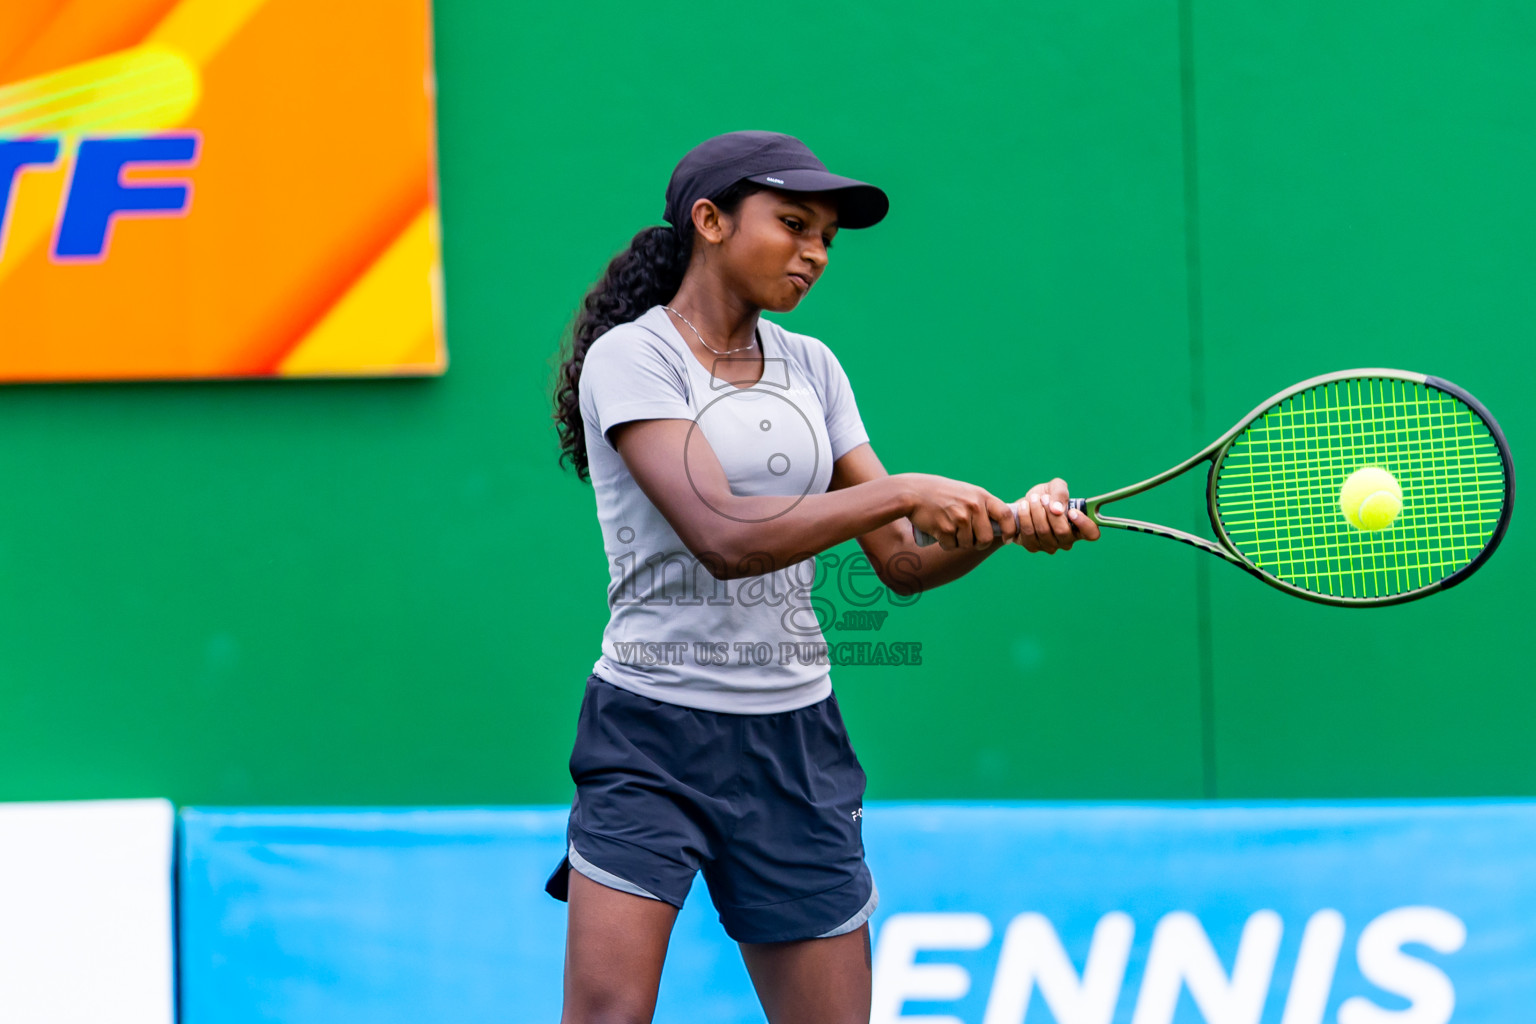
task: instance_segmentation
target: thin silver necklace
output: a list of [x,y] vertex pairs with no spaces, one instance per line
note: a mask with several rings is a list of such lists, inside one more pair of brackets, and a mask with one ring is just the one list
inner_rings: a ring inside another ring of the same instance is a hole
[[704,347],[715,354],[729,354],[751,348],[756,344],[756,330],[754,330],[754,338],[747,345],[723,351],[714,349],[705,342],[697,328],[679,312],[669,305],[663,307],[678,316],[694,333]]

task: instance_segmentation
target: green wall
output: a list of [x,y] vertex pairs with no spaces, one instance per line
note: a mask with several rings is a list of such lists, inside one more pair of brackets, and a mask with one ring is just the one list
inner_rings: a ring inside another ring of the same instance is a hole
[[[765,127],[800,135],[835,170],[879,183],[894,200],[885,223],[839,236],[828,276],[784,326],[824,338],[849,371],[876,451],[889,469],[963,477],[1010,499],[1053,474],[1092,494],[1165,469],[1280,387],[1325,370],[1380,365],[1427,371],[1466,385],[1497,413],[1517,454],[1532,435],[1536,80],[1528,71],[1536,24],[1518,4],[1161,2],[914,4],[536,6],[437,0],[435,21],[450,370],[442,379],[21,386],[0,395],[0,800],[164,795],[184,804],[564,803],[575,714],[606,618],[606,571],[591,489],[558,467],[547,396],[561,330],[608,258],[660,215],[670,168],[693,143],[724,130]],[[1344,612],[1291,599],[1183,546],[1121,533],[1054,559],[1007,549],[958,582],[891,610],[878,638],[922,642],[921,668],[835,668],[834,677],[874,798],[1222,798],[1529,794],[1536,791],[1529,578],[1536,562],[1520,516],[1495,560],[1463,588],[1406,607]],[[1124,507],[1189,526],[1200,522],[1199,481]]]

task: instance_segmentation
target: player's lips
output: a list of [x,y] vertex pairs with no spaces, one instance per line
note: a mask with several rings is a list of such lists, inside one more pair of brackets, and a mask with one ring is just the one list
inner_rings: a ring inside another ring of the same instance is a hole
[[803,285],[804,289],[808,291],[813,283],[812,280],[804,275],[796,273],[792,273],[788,275],[791,279],[796,281]]

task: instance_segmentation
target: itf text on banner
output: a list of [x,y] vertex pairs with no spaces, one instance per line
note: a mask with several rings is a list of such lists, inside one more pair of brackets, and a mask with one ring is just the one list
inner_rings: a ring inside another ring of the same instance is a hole
[[429,0],[117,0],[109,5],[8,0],[0,39],[0,381],[441,374],[447,366],[442,321]]

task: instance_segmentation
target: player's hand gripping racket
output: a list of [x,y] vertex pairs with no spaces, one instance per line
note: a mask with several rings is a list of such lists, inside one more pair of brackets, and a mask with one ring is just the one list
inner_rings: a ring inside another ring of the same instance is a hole
[[[1385,605],[1420,598],[1460,583],[1485,563],[1503,537],[1511,515],[1515,490],[1513,465],[1505,437],[1488,410],[1464,389],[1435,377],[1387,368],[1341,371],[1304,381],[1270,398],[1198,454],[1148,480],[1092,498],[1071,500],[1097,524],[1172,538],[1217,555],[1283,591],[1323,603],[1348,606]],[[1101,507],[1172,480],[1203,461],[1210,461],[1206,501],[1215,541],[1152,523],[1102,515]],[[933,544],[936,538],[917,530],[918,544]]]

